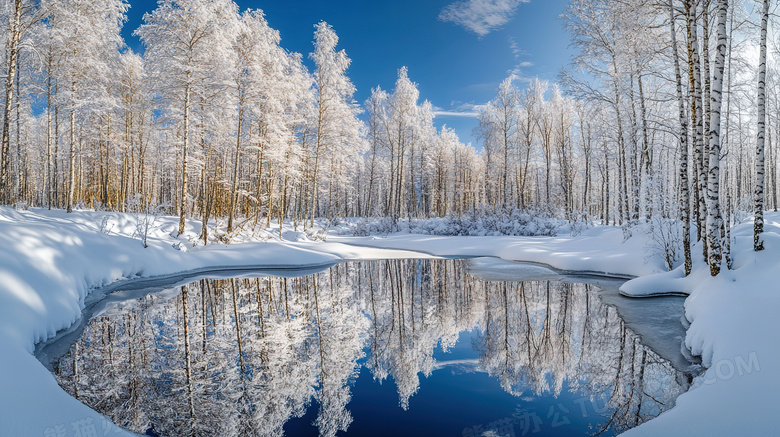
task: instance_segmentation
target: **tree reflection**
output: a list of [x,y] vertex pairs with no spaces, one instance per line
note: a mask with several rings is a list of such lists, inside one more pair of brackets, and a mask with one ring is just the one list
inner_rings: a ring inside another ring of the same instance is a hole
[[594,404],[604,403],[611,416],[602,431],[609,429],[621,431],[637,425],[672,407],[677,396],[688,388],[688,378],[673,368],[671,364],[641,344],[638,336],[628,329],[613,308],[603,304],[594,294],[588,284],[544,282],[506,283],[486,282],[481,284],[487,298],[483,332],[476,343],[482,367],[492,376],[497,377],[505,390],[518,396],[528,392],[538,395],[549,393],[559,395],[565,381],[571,387],[589,395]]
[[590,285],[553,282],[488,282],[468,276],[463,262],[447,260],[392,260],[341,264],[319,274],[296,278],[269,277],[248,279],[202,280],[162,293],[150,295],[93,319],[68,354],[60,359],[56,371],[60,384],[73,396],[131,430],[143,433],[150,427],[162,435],[281,435],[288,419],[303,416],[315,399],[319,409],[314,423],[324,437],[348,430],[352,418],[348,408],[353,384],[362,363],[379,383],[391,378],[397,389],[399,406],[406,410],[420,386],[420,375],[428,377],[435,367],[434,350],[452,348],[462,331],[477,330],[474,346],[481,369],[497,379],[504,390],[516,396],[560,394],[565,384],[604,406],[608,429],[619,431],[638,425],[672,406],[677,396],[688,388],[688,378],[646,347],[624,324],[614,309],[602,303]]

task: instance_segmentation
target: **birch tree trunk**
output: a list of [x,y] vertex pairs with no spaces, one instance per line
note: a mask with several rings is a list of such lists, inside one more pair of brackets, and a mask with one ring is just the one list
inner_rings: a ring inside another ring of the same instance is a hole
[[323,104],[323,91],[321,86],[319,91],[318,100],[317,138],[317,141],[314,152],[314,162],[312,176],[312,183],[310,202],[310,227],[314,227],[314,222],[316,207],[317,184],[320,154],[320,150],[323,140],[323,118],[326,108]]
[[10,123],[13,98],[13,86],[15,78],[18,56],[18,48],[21,35],[21,20],[22,4],[21,0],[14,0],[14,6],[13,17],[10,21],[7,48],[7,73],[4,93],[5,103],[3,110],[3,118],[1,155],[0,162],[0,194],[3,205],[10,202],[10,195],[9,191],[10,181],[9,169],[10,159]]
[[186,204],[187,200],[187,158],[189,138],[190,95],[191,89],[191,71],[186,71],[186,80],[184,102],[183,133],[182,162],[182,171],[180,205],[179,211],[180,215],[179,222],[179,235],[183,234],[185,229]]
[[53,93],[52,78],[52,53],[50,49],[48,56],[47,83],[46,93],[47,107],[46,112],[47,116],[46,147],[46,162],[45,169],[46,173],[44,183],[44,194],[46,201],[47,208],[51,210],[52,202],[52,183],[53,179],[52,166],[52,122]]
[[[75,103],[71,100],[70,117],[70,139],[69,162],[70,163],[68,173],[68,192],[66,204],[66,212],[71,213],[75,195],[75,173],[76,159],[75,146],[76,148],[75,139]],[[71,99],[75,99],[76,87],[76,81],[74,80],[71,85]]]
[[230,198],[229,214],[227,228],[227,234],[233,231],[233,222],[235,210],[235,206],[238,196],[238,174],[239,164],[242,129],[242,124],[244,113],[243,90],[242,91],[239,84],[239,105],[237,125],[236,145],[233,169],[233,175]]
[[728,5],[728,0],[719,0],[717,15],[717,43],[716,56],[714,64],[714,76],[711,93],[709,164],[707,191],[707,232],[708,260],[711,276],[718,276],[721,266],[722,252],[720,231],[722,222],[722,217],[719,197],[720,157],[720,115],[721,109],[723,76],[725,65],[725,56],[727,39],[726,28],[726,20]]
[[683,236],[684,266],[686,276],[690,274],[692,269],[691,243],[690,232],[690,214],[691,210],[689,184],[688,167],[688,126],[683,93],[683,89],[677,45],[675,25],[674,2],[669,0],[670,14],[671,39],[675,71],[680,127],[679,139],[680,145],[680,164],[679,168],[680,180],[680,196],[681,204],[680,217],[683,227]]
[[[706,136],[710,131],[710,121],[707,115],[711,113],[710,103],[711,97],[711,76],[709,46],[710,46],[709,37],[710,30],[709,28],[711,0],[702,0],[702,42],[701,65],[701,78],[700,83],[703,87],[701,99],[702,99],[703,131]],[[704,141],[702,147],[702,156],[707,157],[708,151],[708,142]],[[703,181],[706,181],[706,167],[704,164],[700,172]],[[706,158],[703,158],[702,162],[706,164]]]
[[764,221],[763,213],[764,207],[765,148],[766,114],[766,65],[767,33],[769,9],[770,0],[764,0],[761,20],[759,66],[758,73],[757,106],[758,121],[757,126],[756,161],[755,165],[756,169],[756,178],[754,211],[755,215],[754,222],[754,251],[759,251],[764,249],[761,234],[763,233]]
[[[695,195],[694,210],[697,222],[697,241],[703,240],[706,228],[705,224],[706,208],[705,190],[706,172],[704,164],[704,141],[703,120],[706,115],[701,105],[702,100],[701,69],[701,58],[699,52],[699,48],[697,24],[697,4],[695,0],[688,3],[692,3],[688,20],[689,32],[689,73],[691,77],[691,115],[694,132],[693,154],[695,175],[694,180],[694,191]],[[703,244],[703,254],[706,260],[707,245]]]
[[[642,136],[643,144],[641,161],[644,165],[644,169],[640,167],[640,173],[643,169],[645,174],[644,183],[645,209],[645,220],[649,222],[653,212],[653,205],[652,198],[655,185],[655,177],[652,170],[653,160],[653,154],[648,135],[647,116],[647,112],[643,84],[641,73],[638,77],[638,87],[640,103],[640,112],[642,128]],[[588,158],[586,156],[586,168]]]

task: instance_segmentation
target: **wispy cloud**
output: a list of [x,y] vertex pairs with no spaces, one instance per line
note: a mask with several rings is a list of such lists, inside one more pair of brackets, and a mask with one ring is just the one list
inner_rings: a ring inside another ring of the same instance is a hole
[[507,72],[508,77],[512,77],[514,81],[525,83],[530,82],[536,77],[531,74],[525,71],[525,69],[534,65],[533,63],[529,62],[520,62],[512,69]]
[[447,110],[434,106],[434,115],[438,117],[453,117],[476,118],[478,117],[481,110],[483,110],[486,105],[481,105],[469,103],[456,105]]
[[438,18],[445,22],[451,22],[461,26],[475,33],[481,38],[509,22],[515,14],[520,4],[528,2],[530,0],[461,0],[450,4],[441,10]]
[[537,76],[530,75],[523,71],[521,67],[518,66],[508,71],[508,77],[511,77],[513,81],[520,83],[529,83],[534,80]]
[[483,371],[480,366],[478,359],[462,359],[460,360],[438,361],[437,360],[434,364],[432,369],[433,371],[443,369],[449,367],[453,368],[453,370],[459,370],[463,372],[470,373],[477,371]]
[[523,70],[534,66],[534,63],[529,61],[519,61],[523,57],[527,57],[528,53],[522,49],[520,47],[515,38],[510,36],[508,39],[509,47],[513,55],[516,62],[515,66],[507,72],[509,76],[514,78],[514,80],[523,82],[531,80],[530,78]]
[[435,111],[434,114],[436,116],[455,117],[459,117],[474,118],[478,117],[478,112],[468,112],[448,111],[442,110],[440,111]]
[[519,59],[522,56],[527,56],[528,54],[525,50],[521,49],[517,42],[515,38],[510,36],[508,39],[509,45],[515,59]]

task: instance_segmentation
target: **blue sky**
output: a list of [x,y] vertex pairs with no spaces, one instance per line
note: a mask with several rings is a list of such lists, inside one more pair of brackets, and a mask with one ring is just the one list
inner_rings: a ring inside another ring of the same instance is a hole
[[[250,8],[263,10],[270,25],[281,33],[283,47],[290,51],[303,53],[309,66],[313,70],[307,56],[312,49],[314,24],[322,20],[330,23],[340,37],[339,48],[344,49],[353,61],[348,73],[357,89],[355,99],[362,104],[369,96],[372,88],[378,86],[391,92],[400,67],[408,66],[410,79],[418,84],[422,100],[427,98],[440,111],[435,120],[437,126],[448,125],[454,129],[463,142],[475,142],[471,130],[476,126],[475,105],[484,104],[494,96],[500,82],[514,72],[522,81],[535,77],[554,82],[559,70],[569,61],[568,38],[559,16],[565,7],[567,0],[388,0],[238,0],[241,10]],[[129,0],[130,8],[123,33],[128,45],[136,51],[142,51],[140,43],[131,33],[142,23],[142,16],[156,7],[155,0]],[[499,24],[492,27],[484,23]]]

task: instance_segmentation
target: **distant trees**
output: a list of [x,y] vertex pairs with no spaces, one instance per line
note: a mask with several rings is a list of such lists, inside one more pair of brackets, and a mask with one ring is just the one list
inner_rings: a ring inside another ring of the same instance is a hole
[[[520,93],[514,84],[513,78],[509,77],[502,82],[495,98],[488,103],[486,108],[481,112],[479,129],[484,141],[483,149],[487,158],[486,165],[486,188],[487,192],[486,197],[489,203],[499,205],[503,208],[507,208],[514,204],[510,195],[512,188],[510,173],[515,176],[516,166],[520,164],[520,103]],[[493,184],[490,175],[494,168],[498,168],[498,184]],[[521,194],[519,193],[512,197],[519,198]]]
[[484,199],[485,206],[507,209],[531,207],[550,212],[558,212],[570,218],[577,211],[584,211],[588,208],[586,196],[574,196],[575,177],[582,177],[583,190],[589,189],[586,183],[590,175],[585,166],[578,169],[577,157],[589,155],[590,150],[575,150],[574,128],[577,122],[572,101],[562,95],[557,86],[552,87],[552,95],[549,99],[545,96],[550,89],[548,83],[536,79],[524,90],[518,89],[514,76],[503,81],[495,98],[489,102],[480,114],[478,130],[483,140],[484,176],[485,180]]

